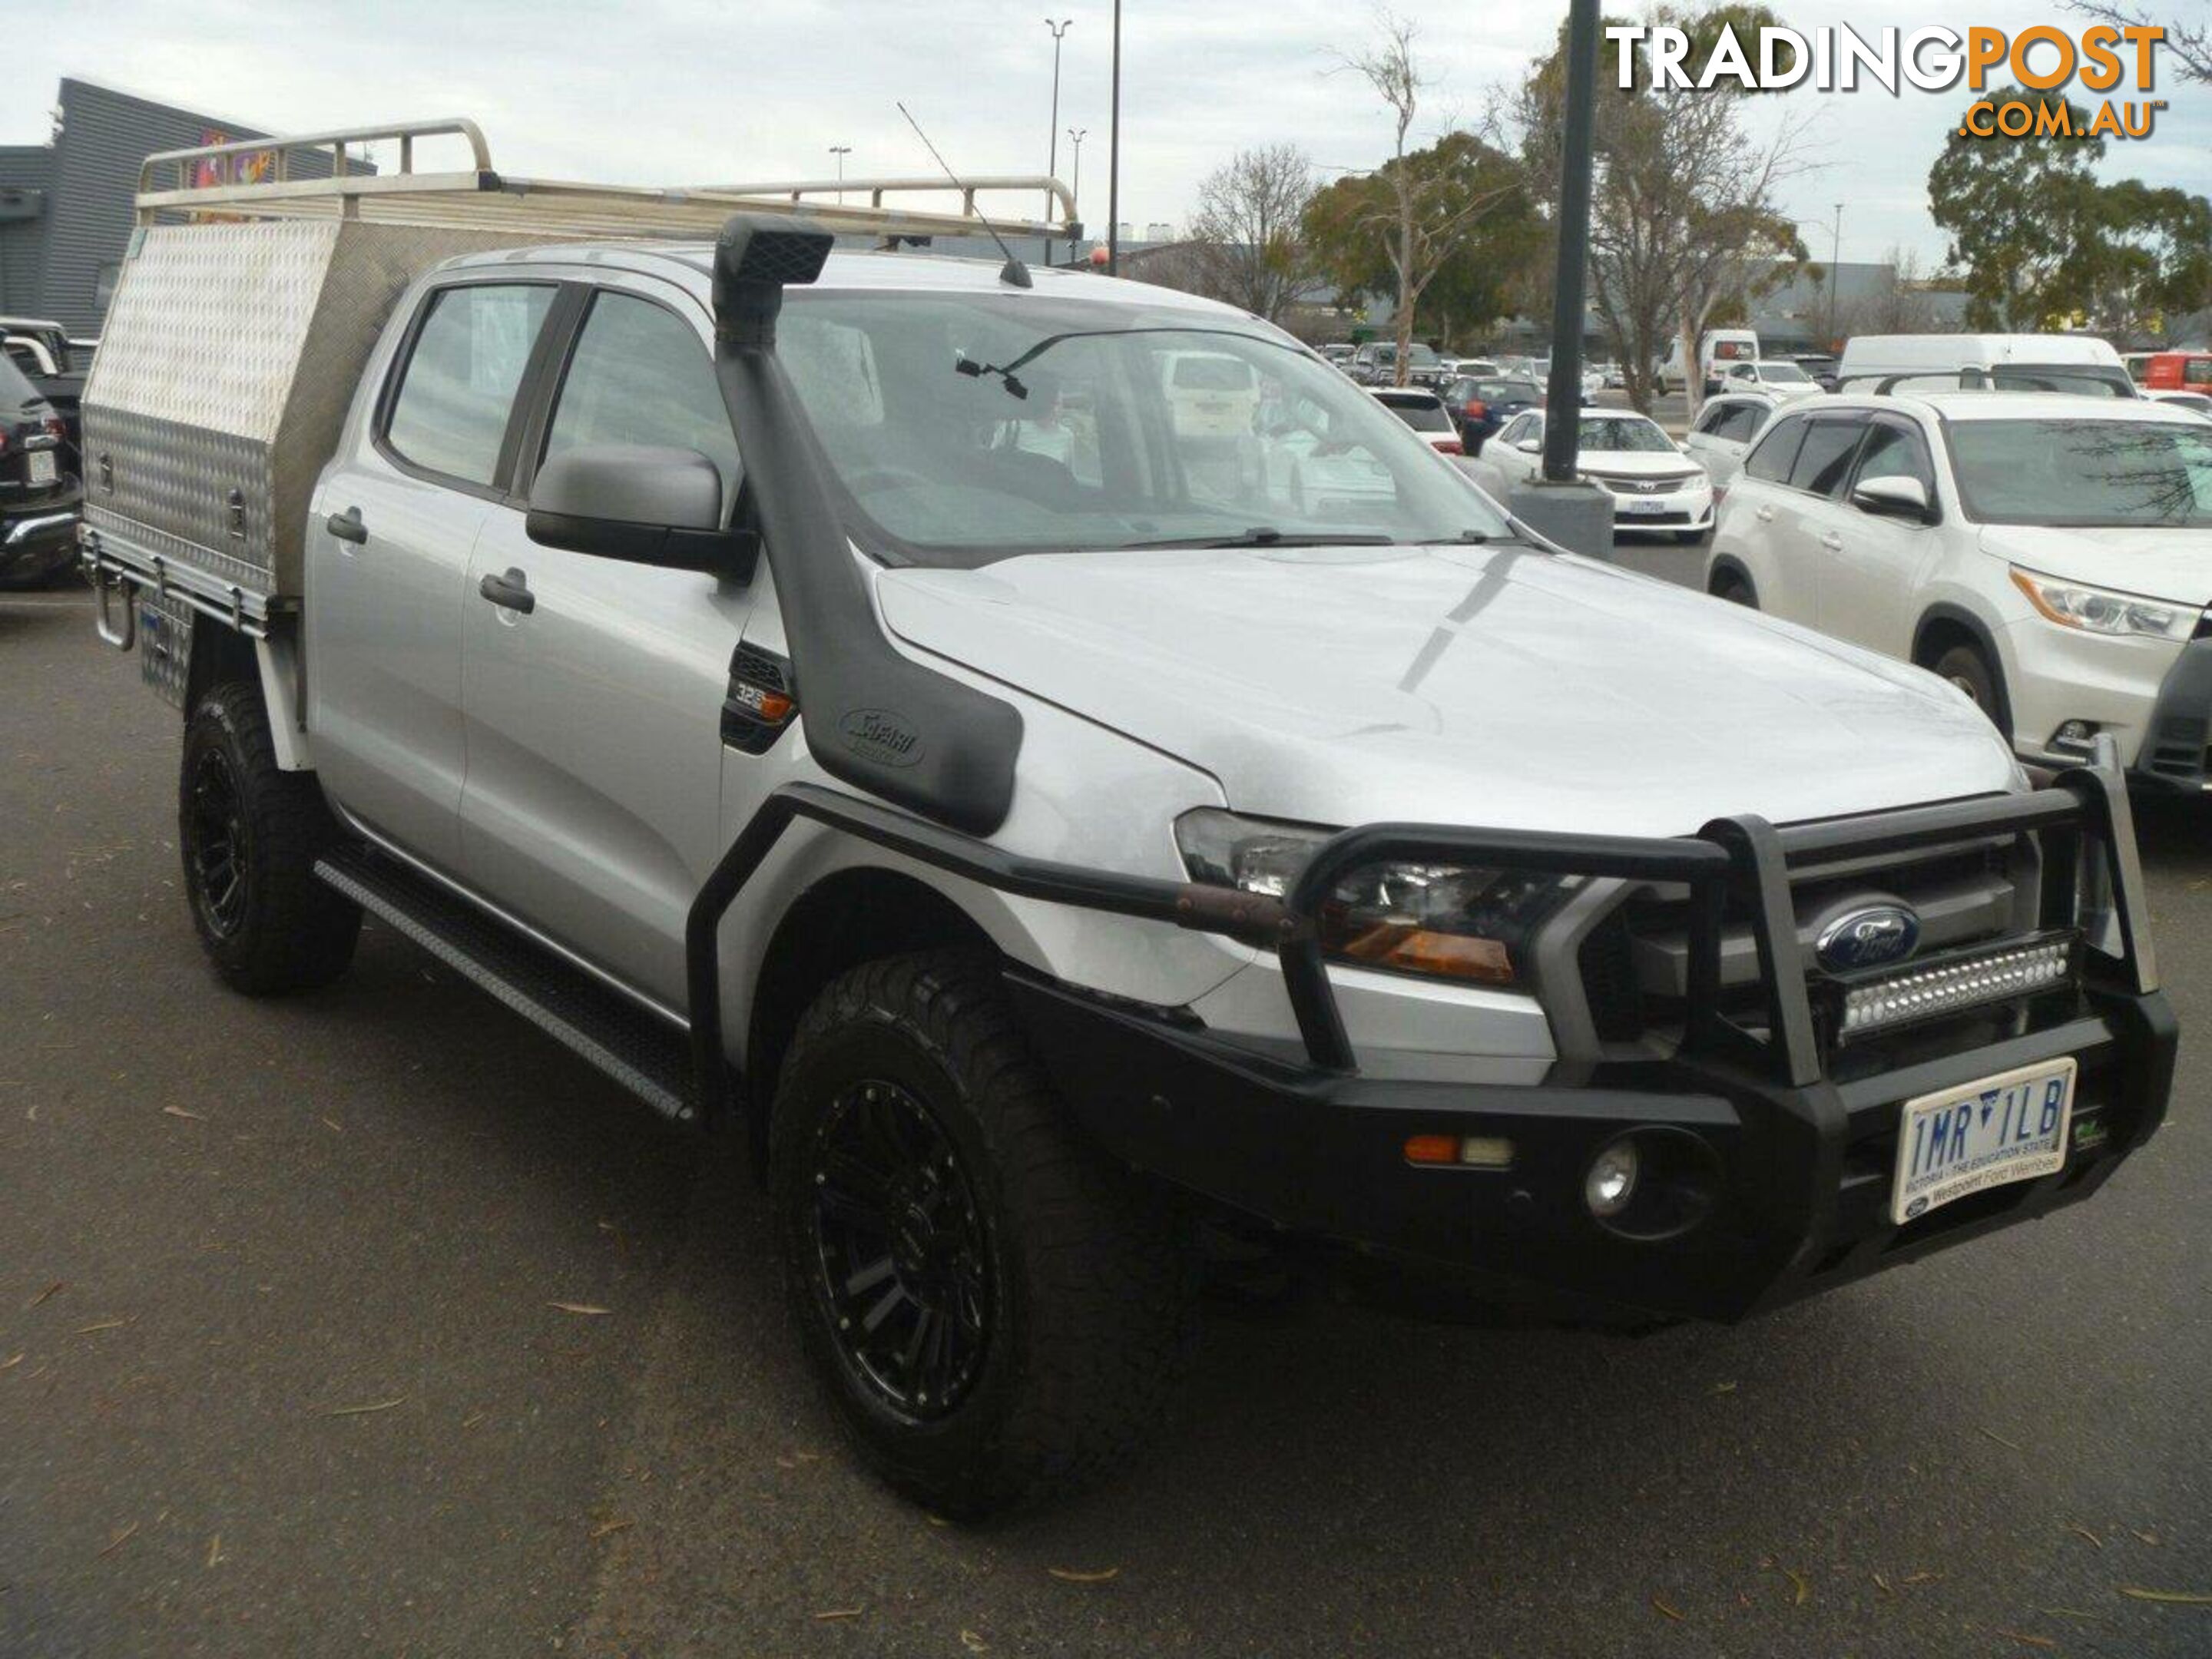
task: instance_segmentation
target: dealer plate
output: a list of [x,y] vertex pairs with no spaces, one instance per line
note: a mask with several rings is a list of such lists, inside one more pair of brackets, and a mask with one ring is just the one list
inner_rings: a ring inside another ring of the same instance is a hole
[[55,482],[58,475],[56,456],[51,451],[33,451],[28,453],[28,483],[33,486],[50,484]]
[[1893,1223],[1917,1218],[1950,1201],[1990,1188],[2048,1175],[2063,1167],[2077,1071],[2076,1060],[2070,1056],[2018,1069],[1906,1102],[1900,1111],[1899,1151],[1892,1200]]

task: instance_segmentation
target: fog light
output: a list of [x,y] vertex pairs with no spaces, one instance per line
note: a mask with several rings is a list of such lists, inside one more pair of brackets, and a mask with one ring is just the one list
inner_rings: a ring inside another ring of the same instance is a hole
[[2052,735],[2049,744],[2051,748],[2087,753],[2100,728],[2094,722],[2070,719],[2062,723]]
[[1585,1200],[1592,1214],[1602,1219],[1617,1216],[1627,1207],[1635,1194],[1641,1159],[1632,1141],[1620,1140],[1604,1148],[1593,1161],[1585,1179]]

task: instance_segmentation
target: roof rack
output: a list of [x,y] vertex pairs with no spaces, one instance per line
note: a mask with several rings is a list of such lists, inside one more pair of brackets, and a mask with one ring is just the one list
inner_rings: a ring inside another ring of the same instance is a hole
[[[1083,233],[1067,186],[1046,175],[979,175],[954,185],[936,179],[851,179],[665,189],[510,178],[495,171],[483,131],[472,119],[457,118],[215,143],[153,154],[141,166],[136,202],[137,222],[150,226],[179,212],[246,218],[329,218],[577,239],[712,236],[733,211],[803,214],[832,233],[897,237],[978,234],[986,229],[975,198],[981,191],[1030,193],[1065,216],[1058,220],[991,217],[1002,234],[1078,240]],[[469,147],[468,166],[441,171],[416,170],[416,144],[423,140],[459,139]],[[347,145],[396,142],[398,169],[390,173],[356,172]],[[957,210],[888,205],[885,197],[927,193],[959,198]]]

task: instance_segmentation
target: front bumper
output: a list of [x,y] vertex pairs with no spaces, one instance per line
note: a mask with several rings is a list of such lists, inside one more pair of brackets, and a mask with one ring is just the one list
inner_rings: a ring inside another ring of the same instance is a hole
[[[1596,1307],[1651,1316],[1735,1321],[2087,1198],[2157,1127],[2164,1112],[2177,1037],[2171,1010],[2158,993],[2054,996],[2017,1028],[1973,1047],[1905,1056],[1895,1068],[1780,1086],[1741,1066],[1688,1060],[1562,1067],[1536,1086],[1389,1081],[1333,1073],[1267,1054],[1050,983],[1017,975],[1009,981],[1036,1048],[1085,1129],[1114,1155],[1271,1228],[1334,1243],[1416,1269],[1480,1276],[1571,1307]],[[1888,1220],[1899,1109],[1903,1101],[2065,1054],[2079,1059],[2074,1152],[2057,1173],[1961,1199],[1899,1227]],[[1718,1161],[1720,1197],[1703,1223],[1673,1240],[1644,1241],[1617,1236],[1591,1217],[1581,1196],[1591,1158],[1618,1133],[1661,1126],[1698,1138]],[[1510,1140],[1514,1161],[1504,1170],[1413,1165],[1402,1152],[1408,1136],[1438,1133]]]

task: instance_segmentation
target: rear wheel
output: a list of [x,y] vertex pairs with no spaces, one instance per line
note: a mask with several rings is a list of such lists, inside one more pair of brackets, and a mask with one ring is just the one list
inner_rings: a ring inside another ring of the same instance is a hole
[[280,770],[262,701],[255,685],[238,680],[214,687],[198,702],[185,727],[179,776],[179,841],[187,897],[200,941],[224,980],[234,988],[255,995],[315,988],[339,977],[351,960],[362,917],[358,908],[313,876],[314,860],[340,836],[313,775]]
[[860,1455],[895,1488],[945,1515],[970,1518],[1061,1494],[1114,1468],[1139,1444],[1172,1394],[1194,1329],[1195,1261],[1172,1200],[1080,1139],[1029,1052],[988,957],[945,951],[865,964],[831,983],[802,1020],[785,1063],[771,1121],[770,1181],[790,1309],[809,1358]]

